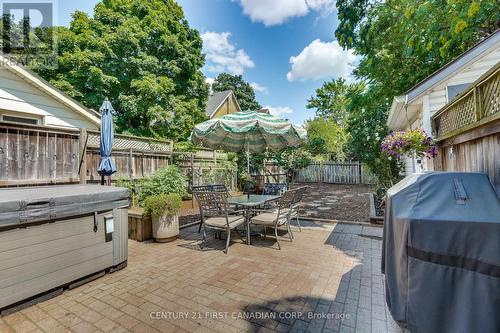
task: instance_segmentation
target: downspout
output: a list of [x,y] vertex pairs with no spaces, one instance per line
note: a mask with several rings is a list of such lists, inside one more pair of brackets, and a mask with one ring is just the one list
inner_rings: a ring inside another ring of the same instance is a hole
[[[405,110],[405,115],[408,129],[412,130],[411,129],[411,126],[408,115],[408,94],[406,94],[405,97],[405,102],[404,106]],[[414,174],[417,172],[416,167],[416,159],[414,155],[411,157],[412,161],[412,173]]]

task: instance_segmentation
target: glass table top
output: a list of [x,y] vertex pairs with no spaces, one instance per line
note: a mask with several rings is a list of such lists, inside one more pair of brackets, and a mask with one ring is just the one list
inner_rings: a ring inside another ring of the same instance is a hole
[[261,205],[267,202],[274,201],[280,198],[282,196],[274,195],[258,195],[252,194],[248,197],[249,196],[245,194],[240,196],[230,197],[228,198],[228,202],[229,204],[245,206],[256,206]]

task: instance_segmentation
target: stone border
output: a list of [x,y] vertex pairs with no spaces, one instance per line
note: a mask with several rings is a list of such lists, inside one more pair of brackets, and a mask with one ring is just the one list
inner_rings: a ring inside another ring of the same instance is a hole
[[383,216],[379,216],[376,214],[375,201],[374,194],[372,193],[369,194],[370,198],[370,224],[379,225],[383,225],[384,221],[384,217]]
[[299,216],[299,220],[304,220],[316,222],[320,222],[327,223],[336,224],[338,223],[343,224],[347,224],[364,226],[379,227],[383,227],[383,225],[381,224],[374,224],[367,222],[353,221],[335,220],[329,219],[315,218],[304,216]]

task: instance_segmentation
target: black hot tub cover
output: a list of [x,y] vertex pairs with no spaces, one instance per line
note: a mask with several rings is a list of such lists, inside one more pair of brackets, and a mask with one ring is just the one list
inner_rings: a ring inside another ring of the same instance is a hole
[[475,332],[500,332],[500,201],[487,176],[483,174],[465,173],[436,172],[410,176],[388,191],[384,231],[382,262],[382,270],[385,274],[387,304],[394,318],[413,333]]
[[128,193],[127,189],[109,186],[87,185],[62,185],[58,186],[54,186],[0,189],[0,227],[22,226],[27,223],[40,222],[111,210],[115,208],[127,207],[129,204]]

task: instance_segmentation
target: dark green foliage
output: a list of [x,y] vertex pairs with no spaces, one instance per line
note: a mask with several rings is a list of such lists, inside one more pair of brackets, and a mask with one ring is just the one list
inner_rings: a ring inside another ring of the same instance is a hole
[[386,123],[391,102],[395,96],[401,95],[420,81],[465,51],[500,27],[500,3],[496,0],[473,1],[459,0],[450,1],[440,0],[423,1],[397,0],[368,2],[364,0],[337,0],[339,24],[335,35],[343,47],[352,49],[361,59],[355,71],[356,77],[367,84],[366,89],[349,93],[347,129],[350,135],[349,149],[353,155],[369,165],[376,174],[383,186],[390,186],[399,179],[399,163],[394,159],[389,159],[381,155],[380,147],[381,141],[388,133]]
[[36,71],[56,86],[91,108],[98,109],[105,97],[109,97],[116,111],[116,123],[118,131],[138,135],[164,137],[175,139],[187,138],[195,124],[205,119],[204,111],[208,90],[201,69],[204,64],[204,57],[201,52],[203,44],[198,31],[190,28],[181,8],[174,0],[152,0],[146,1],[124,0],[104,0],[96,5],[93,19],[82,12],[75,12],[69,29],[64,27],[57,28],[59,40],[59,63],[57,69],[34,67]]
[[250,85],[250,84],[243,80],[242,75],[233,75],[226,73],[220,73],[215,79],[212,85],[213,91],[218,92],[232,90],[235,94],[242,111],[248,111],[246,110],[256,111],[261,109],[261,105],[257,102],[254,90]]
[[155,174],[149,177],[141,179],[139,182],[139,201],[143,204],[145,199],[151,196],[155,195],[175,193],[184,198],[189,197],[186,189],[187,185],[187,180],[178,167],[173,165],[157,170]]
[[348,84],[344,78],[338,78],[324,83],[321,88],[316,89],[316,95],[312,97],[308,100],[307,109],[316,109],[316,116],[320,118],[330,119],[337,123],[339,126],[344,127],[346,123],[348,115],[347,109],[350,102],[350,96],[363,92],[365,88],[365,84],[361,82],[357,83]]
[[181,196],[172,192],[171,194],[167,194],[153,195],[146,198],[144,202],[144,209],[146,213],[154,217],[163,217],[161,216],[171,217],[177,215],[181,207],[182,201]]

